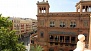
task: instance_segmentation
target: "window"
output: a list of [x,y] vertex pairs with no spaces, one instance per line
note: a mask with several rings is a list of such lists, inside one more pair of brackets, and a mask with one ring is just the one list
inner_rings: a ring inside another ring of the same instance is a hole
[[88,21],[85,20],[83,24],[85,26],[83,27],[88,27]]
[[40,20],[40,25],[44,26],[42,25],[44,25],[44,20]]
[[44,36],[44,32],[41,32],[40,35],[42,38]]
[[60,22],[60,27],[65,27],[65,22]]
[[70,42],[70,37],[69,36],[65,36],[65,42],[68,43]]
[[59,37],[57,35],[55,38],[55,41],[59,41]]
[[50,46],[54,45],[53,44],[53,42],[50,42]]
[[58,43],[55,43],[55,45],[58,45]]
[[72,28],[76,27],[76,22],[71,22],[70,25],[70,27],[74,27]]
[[34,44],[34,40],[31,40],[31,43]]
[[54,38],[51,34],[50,37],[50,41],[53,41]]
[[18,25],[14,24],[14,28],[15,27]]
[[76,38],[75,37],[71,37],[71,43],[75,43],[76,41],[75,40]]
[[55,25],[54,21],[50,21],[50,27],[55,27]]
[[64,42],[64,36],[60,36],[60,42]]

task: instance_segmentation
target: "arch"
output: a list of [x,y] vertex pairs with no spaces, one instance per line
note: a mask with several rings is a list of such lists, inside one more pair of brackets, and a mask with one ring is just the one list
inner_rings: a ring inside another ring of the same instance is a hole
[[70,50],[68,51],[72,51],[74,50]]
[[63,49],[59,49],[59,51],[65,51]]
[[54,51],[54,49],[52,48],[50,48],[49,51]]
[[40,14],[42,9],[42,8],[40,6],[39,11]]

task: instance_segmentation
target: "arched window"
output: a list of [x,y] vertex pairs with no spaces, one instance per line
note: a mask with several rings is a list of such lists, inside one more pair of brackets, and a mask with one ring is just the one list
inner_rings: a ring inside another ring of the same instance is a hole
[[65,22],[60,21],[60,27],[65,27]]
[[76,27],[76,22],[71,22],[70,25],[70,27],[74,27],[72,28]]
[[50,27],[55,27],[55,22],[54,21],[50,21]]

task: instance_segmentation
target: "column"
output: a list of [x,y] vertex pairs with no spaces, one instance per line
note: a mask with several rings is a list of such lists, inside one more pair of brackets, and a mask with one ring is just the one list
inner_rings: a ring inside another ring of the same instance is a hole
[[80,13],[82,13],[82,5],[80,5]]
[[87,6],[85,6],[85,12],[87,12]]
[[75,43],[77,43],[77,41],[78,37],[76,35],[75,39]]
[[42,8],[41,6],[40,13],[42,13]]
[[78,8],[76,8],[76,12],[78,12]]
[[39,14],[39,10],[40,10],[38,6],[37,8],[37,14]]
[[58,39],[60,43],[60,36],[58,36]]
[[64,44],[65,42],[65,35],[64,37]]
[[71,35],[70,37],[70,44],[71,42]]
[[88,7],[88,13],[89,11],[89,5]]
[[64,36],[62,36],[62,42],[64,42]]
[[43,14],[45,11],[43,6],[43,8]]

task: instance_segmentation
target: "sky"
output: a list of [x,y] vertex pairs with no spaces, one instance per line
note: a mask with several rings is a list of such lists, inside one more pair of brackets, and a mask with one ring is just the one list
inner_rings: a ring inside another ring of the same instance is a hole
[[[4,16],[17,17],[26,18],[30,18],[37,19],[36,15],[37,13],[37,4],[36,6],[37,1],[39,1],[40,2],[44,0],[1,0],[0,1],[0,14],[2,14]],[[77,2],[81,1],[79,0],[48,0],[48,1],[50,5],[50,12],[75,12],[76,10],[75,6]]]

